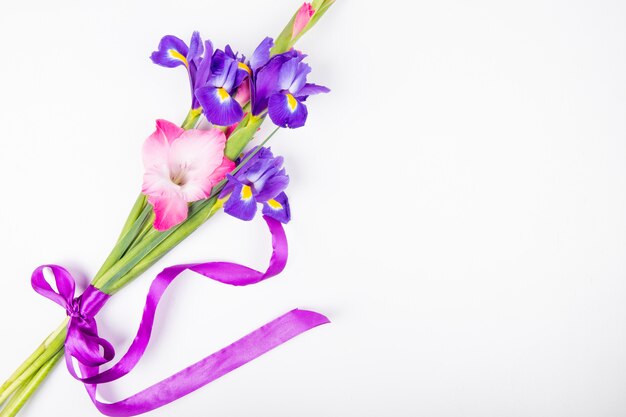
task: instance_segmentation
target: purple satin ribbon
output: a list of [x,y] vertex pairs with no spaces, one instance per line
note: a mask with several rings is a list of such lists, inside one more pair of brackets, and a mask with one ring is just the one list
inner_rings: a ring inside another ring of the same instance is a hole
[[[81,296],[75,298],[75,281],[68,271],[58,265],[42,265],[34,271],[31,282],[35,291],[65,308],[70,318],[65,346],[66,367],[75,378],[84,382],[88,393],[98,410],[108,416],[132,416],[148,412],[178,399],[190,393],[306,331],[330,321],[325,316],[311,311],[295,309],[270,322],[230,345],[175,374],[124,400],[111,404],[102,403],[96,399],[97,385],[119,379],[131,371],[143,355],[149,342],[158,304],[167,287],[185,270],[191,270],[211,279],[227,284],[240,286],[254,284],[276,275],[282,271],[286,265],[288,250],[286,237],[281,223],[264,215],[272,236],[273,253],[267,270],[263,273],[239,264],[224,262],[215,262],[177,265],[166,268],[155,278],[148,293],[141,322],[135,338],[125,355],[111,368],[100,373],[99,366],[111,361],[115,355],[113,347],[109,342],[98,336],[97,325],[94,317],[110,296],[90,285]],[[54,291],[44,276],[44,268],[50,268],[54,275],[58,292]],[[77,375],[71,358],[78,360],[82,378]]]

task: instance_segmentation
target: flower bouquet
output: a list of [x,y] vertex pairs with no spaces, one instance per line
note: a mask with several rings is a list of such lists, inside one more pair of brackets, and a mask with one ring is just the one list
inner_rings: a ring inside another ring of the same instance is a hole
[[[217,281],[232,285],[250,285],[274,276],[283,270],[287,259],[287,243],[283,227],[290,219],[289,201],[285,192],[289,181],[282,159],[265,146],[279,128],[298,128],[305,124],[308,114],[305,102],[309,96],[329,92],[328,88],[306,81],[311,69],[304,61],[307,56],[292,48],[296,41],[322,17],[335,0],[317,0],[302,5],[276,39],[265,38],[248,58],[227,46],[220,49],[194,31],[189,44],[174,36],[164,36],[150,58],[156,64],[167,68],[183,67],[188,74],[191,90],[191,106],[181,126],[165,120],[157,120],[156,129],[145,141],[142,151],[144,170],[142,191],[135,202],[113,249],[85,291],[77,295],[74,280],[67,270],[57,265],[42,265],[34,271],[31,281],[34,290],[66,310],[67,317],[0,387],[0,417],[15,416],[62,357],[71,375],[83,383],[95,406],[105,415],[128,416],[144,413],[176,400],[309,329],[328,322],[322,314],[304,310],[292,310],[216,353],[124,400],[114,403],[102,403],[95,398],[98,385],[116,380],[129,373],[139,361],[148,345],[158,303],[170,283],[186,269]],[[116,355],[113,346],[99,335],[95,316],[110,297],[141,274],[221,209],[226,213],[242,220],[252,220],[260,210],[272,236],[273,253],[266,271],[258,271],[236,263],[216,262],[176,265],[166,268],[155,278],[150,287],[137,334],[127,352],[104,372],[99,368],[112,361]],[[256,146],[248,146],[268,117],[277,127]],[[199,129],[201,120],[208,122],[208,128]]]

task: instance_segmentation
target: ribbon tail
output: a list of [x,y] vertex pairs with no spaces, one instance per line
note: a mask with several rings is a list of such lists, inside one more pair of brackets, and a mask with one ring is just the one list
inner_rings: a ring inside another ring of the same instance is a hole
[[[324,315],[312,311],[295,309],[270,322],[230,345],[181,371],[124,400],[110,404],[100,402],[96,398],[96,385],[90,384],[85,385],[93,402],[100,412],[108,416],[115,417],[133,416],[153,410],[176,400],[200,388],[247,363],[293,338],[311,329],[330,322]],[[90,373],[95,369],[83,368],[83,372]]]
[[[141,321],[136,336],[128,350],[120,360],[111,368],[101,373],[90,372],[88,377],[78,377],[72,367],[68,364],[68,369],[75,378],[87,384],[97,384],[111,382],[120,378],[129,373],[136,365],[143,355],[149,343],[155,318],[156,310],[161,299],[170,284],[185,270],[191,270],[213,280],[230,285],[242,286],[255,284],[278,274],[284,269],[288,256],[288,246],[286,236],[281,223],[265,215],[264,217],[272,237],[273,252],[267,269],[264,273],[242,265],[228,262],[211,262],[195,264],[186,264],[176,265],[166,268],[155,278],[150,287],[146,300]],[[83,362],[84,366],[92,364]]]

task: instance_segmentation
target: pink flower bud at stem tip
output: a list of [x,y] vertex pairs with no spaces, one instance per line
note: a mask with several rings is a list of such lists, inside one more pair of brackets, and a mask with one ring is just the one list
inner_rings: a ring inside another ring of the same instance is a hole
[[305,2],[300,8],[297,13],[294,22],[292,33],[292,39],[296,38],[308,24],[315,12],[313,8],[310,3]]

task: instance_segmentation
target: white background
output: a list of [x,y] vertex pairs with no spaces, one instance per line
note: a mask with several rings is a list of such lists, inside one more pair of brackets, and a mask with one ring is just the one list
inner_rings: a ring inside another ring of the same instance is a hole
[[[101,390],[106,400],[119,400],[201,358],[295,306],[326,313],[334,323],[309,332],[185,398],[154,412],[152,416],[262,416],[618,416],[626,413],[626,4],[620,1],[428,1],[420,2],[340,0],[299,44],[314,69],[309,80],[332,87],[332,94],[310,98],[308,126],[295,131],[281,131],[272,141],[273,151],[286,156],[294,221],[287,228],[291,249],[289,266],[281,276],[248,288],[227,287],[188,273],[174,285],[160,308],[153,344],[134,374]],[[153,65],[148,58],[163,34],[175,34],[187,40],[195,28],[221,46],[228,42],[248,55],[264,36],[278,34],[299,1],[38,1],[20,2],[3,0],[0,9],[0,177],[2,183],[0,213],[0,376],[6,377],[65,316],[61,309],[30,290],[30,272],[41,263],[64,264],[85,283],[106,256],[141,185],[140,147],[157,117],[182,122],[189,102],[186,75],[182,68],[170,70]],[[114,297],[99,316],[101,332],[123,352],[134,335],[150,279],[168,264],[194,261],[231,260],[264,269],[270,253],[269,238],[260,218],[248,224],[219,214],[136,282]],[[22,416],[98,416],[81,386],[60,365],[25,409]]]

